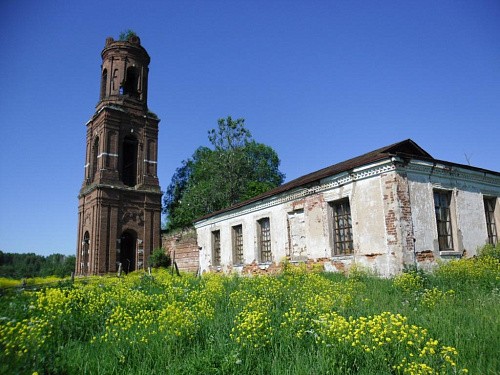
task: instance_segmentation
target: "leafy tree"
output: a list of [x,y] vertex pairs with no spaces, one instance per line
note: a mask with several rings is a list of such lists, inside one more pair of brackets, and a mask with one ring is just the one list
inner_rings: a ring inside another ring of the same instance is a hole
[[255,196],[280,185],[284,179],[284,174],[279,171],[280,161],[275,151],[270,147],[253,140],[250,131],[245,126],[244,119],[233,120],[230,116],[225,119],[218,119],[218,128],[208,131],[208,138],[214,148],[200,147],[194,152],[192,157],[183,161],[181,166],[177,169],[167,190],[164,197],[164,211],[167,215],[168,220],[167,225],[168,230],[190,226],[196,218],[230,206]]
[[5,253],[0,251],[0,277],[23,278],[43,276],[57,276],[62,277],[71,275],[75,268],[76,257],[59,254],[53,254],[46,257],[32,253],[16,254],[18,253]]

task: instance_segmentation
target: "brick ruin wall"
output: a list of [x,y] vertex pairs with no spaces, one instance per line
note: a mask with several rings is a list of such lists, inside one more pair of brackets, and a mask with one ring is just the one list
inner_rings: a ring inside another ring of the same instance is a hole
[[193,229],[189,229],[171,234],[162,233],[162,246],[171,257],[171,259],[175,261],[180,271],[197,273],[199,268],[199,251],[197,241],[196,231]]

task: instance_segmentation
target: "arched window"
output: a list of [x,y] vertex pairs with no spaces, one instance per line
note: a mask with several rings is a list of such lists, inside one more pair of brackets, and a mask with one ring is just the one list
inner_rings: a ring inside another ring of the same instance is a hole
[[121,172],[122,181],[125,185],[130,186],[136,186],[137,177],[137,157],[138,141],[134,137],[129,135],[124,139],[122,147],[122,168]]
[[107,77],[107,69],[104,69],[102,73],[101,85],[100,94],[100,99],[102,100],[106,95]]
[[91,170],[91,179],[94,180],[96,175],[98,162],[99,148],[99,137],[96,137],[94,141],[92,151]]
[[123,93],[132,97],[138,97],[138,92],[137,88],[138,82],[138,76],[137,69],[134,67],[128,67],[127,70],[125,83],[123,89]]
[[86,231],[83,238],[82,244],[80,264],[81,271],[84,275],[88,273],[89,265],[89,252],[90,240],[90,236],[88,231]]

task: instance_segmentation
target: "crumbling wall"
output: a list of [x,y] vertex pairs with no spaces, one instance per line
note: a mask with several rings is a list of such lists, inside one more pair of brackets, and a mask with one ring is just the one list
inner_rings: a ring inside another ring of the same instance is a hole
[[191,229],[184,230],[171,234],[162,233],[162,246],[176,263],[179,269],[179,270],[187,272],[198,272],[199,264],[199,250],[197,242],[197,237],[195,229],[189,228]]

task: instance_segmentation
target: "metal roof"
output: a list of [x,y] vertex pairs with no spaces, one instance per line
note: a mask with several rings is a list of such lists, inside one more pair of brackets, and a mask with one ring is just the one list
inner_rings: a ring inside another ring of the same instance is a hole
[[295,189],[299,187],[306,187],[316,183],[325,178],[344,172],[394,156],[398,156],[403,158],[408,157],[431,161],[449,165],[458,166],[475,170],[492,173],[496,175],[500,175],[500,173],[489,171],[474,167],[442,161],[435,159],[427,152],[410,139],[408,139],[375,150],[305,175],[295,179],[250,199],[236,204],[227,208],[208,214],[195,220],[194,223],[211,217],[264,199],[269,197]]

